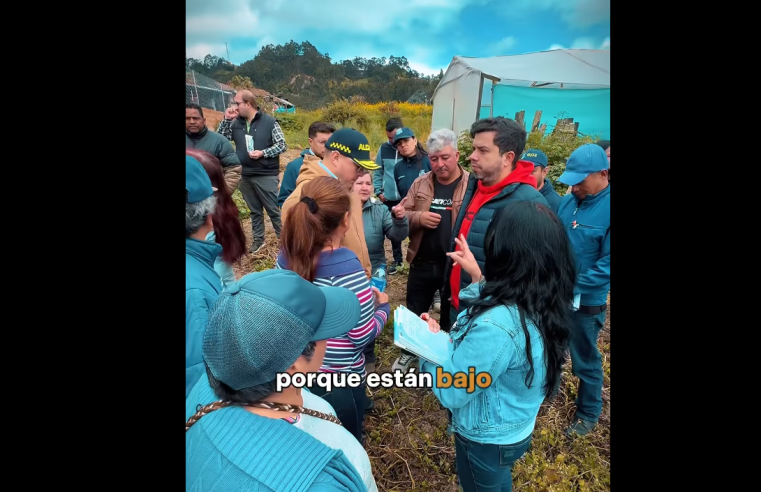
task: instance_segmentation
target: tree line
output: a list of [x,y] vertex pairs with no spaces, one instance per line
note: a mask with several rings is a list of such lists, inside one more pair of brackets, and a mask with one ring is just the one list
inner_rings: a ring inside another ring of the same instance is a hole
[[368,59],[359,57],[353,59],[333,62],[328,53],[320,53],[316,47],[307,41],[299,43],[291,41],[282,45],[268,45],[263,47],[255,57],[236,67],[223,58],[209,54],[202,59],[186,58],[186,68],[197,72],[223,83],[228,83],[235,77],[237,81],[248,79],[257,88],[263,89],[308,110],[321,107],[337,99],[359,96],[369,103],[388,101],[430,102],[434,90],[443,76],[443,70],[436,76],[425,76],[410,68],[408,60],[403,55]]

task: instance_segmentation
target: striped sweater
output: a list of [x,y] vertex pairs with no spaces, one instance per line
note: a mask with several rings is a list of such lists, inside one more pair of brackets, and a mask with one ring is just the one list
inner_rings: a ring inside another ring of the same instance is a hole
[[[361,313],[357,326],[345,335],[327,340],[326,354],[320,372],[352,372],[360,374],[364,381],[365,373],[365,358],[362,350],[380,334],[390,314],[390,307],[387,302],[374,309],[374,298],[370,283],[355,253],[344,247],[331,251],[322,251],[318,263],[314,284],[321,286],[343,287],[352,290],[359,298]],[[281,251],[277,260],[277,268],[287,269],[287,262]]]

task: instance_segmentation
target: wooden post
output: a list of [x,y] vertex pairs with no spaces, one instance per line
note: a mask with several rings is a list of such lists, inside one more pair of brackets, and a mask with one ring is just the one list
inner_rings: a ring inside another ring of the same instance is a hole
[[520,111],[515,114],[515,120],[519,125],[525,129],[524,116],[525,118],[525,110],[521,111]]
[[578,123],[574,123],[572,118],[563,118],[558,120],[557,124],[554,128],[553,133],[557,132],[560,133],[573,133],[577,131],[578,127]]
[[532,132],[536,131],[539,127],[540,122],[542,114],[542,110],[537,110],[535,113],[532,124],[531,128],[531,132]]
[[478,121],[481,117],[480,117],[482,98],[482,93],[484,81],[484,77],[483,74],[481,74],[479,86],[476,112],[475,119],[474,121]]

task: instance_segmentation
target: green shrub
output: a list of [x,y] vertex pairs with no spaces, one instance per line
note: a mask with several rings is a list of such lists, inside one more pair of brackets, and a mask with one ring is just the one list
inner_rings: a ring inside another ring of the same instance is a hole
[[245,202],[239,189],[236,189],[232,196],[232,198],[236,205],[239,211],[239,218],[242,220],[248,218],[250,214],[249,210]]
[[459,164],[468,171],[471,171],[469,156],[473,153],[473,139],[470,135],[469,129],[467,129],[462,131],[458,137],[458,149],[460,153]]
[[322,120],[336,125],[347,126],[351,123],[362,128],[367,128],[369,121],[369,117],[358,107],[361,105],[353,104],[349,100],[344,99],[336,101],[325,108],[322,113]]
[[278,114],[276,118],[283,132],[298,132],[304,130],[304,124],[302,120],[293,114]]
[[548,135],[543,135],[538,132],[533,132],[528,135],[526,148],[537,148],[543,151],[547,155],[548,161],[548,172],[547,176],[555,189],[561,196],[565,195],[568,186],[557,181],[560,175],[564,172],[567,159],[574,150],[587,143],[593,143],[598,139],[592,136],[577,136],[572,134],[560,132]]

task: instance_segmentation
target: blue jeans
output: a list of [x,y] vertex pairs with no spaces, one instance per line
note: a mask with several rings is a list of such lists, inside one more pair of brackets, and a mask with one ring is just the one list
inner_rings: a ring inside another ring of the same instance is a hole
[[603,379],[602,358],[597,345],[597,339],[606,319],[606,311],[593,315],[576,311],[573,315],[573,323],[569,343],[572,366],[572,374],[580,379],[576,402],[576,417],[591,422],[597,422],[602,410],[602,395]]
[[458,479],[463,492],[510,492],[512,488],[512,476],[511,471],[514,464],[529,448],[531,441],[531,436],[517,443],[508,445],[482,444],[467,439],[455,433],[456,462]]

